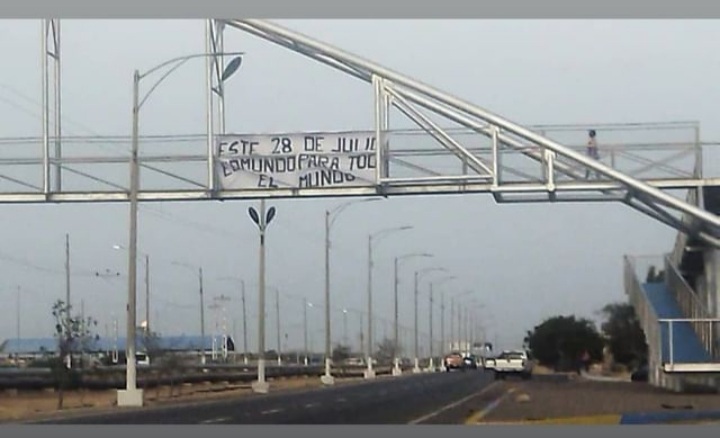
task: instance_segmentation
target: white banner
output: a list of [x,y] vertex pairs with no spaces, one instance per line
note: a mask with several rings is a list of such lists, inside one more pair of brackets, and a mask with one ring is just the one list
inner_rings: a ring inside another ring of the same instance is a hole
[[376,148],[375,133],[370,131],[359,131],[340,133],[312,133],[249,135],[224,135],[216,137],[216,153],[219,185],[224,189],[293,188],[351,187],[366,187],[375,185],[376,173]]

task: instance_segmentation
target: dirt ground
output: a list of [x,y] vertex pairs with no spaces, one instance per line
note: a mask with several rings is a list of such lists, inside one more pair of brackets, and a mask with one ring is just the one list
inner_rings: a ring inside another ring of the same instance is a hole
[[541,422],[553,419],[576,417],[581,424],[598,424],[617,423],[619,414],[660,412],[672,410],[720,410],[720,394],[679,394],[652,387],[646,383],[616,382],[599,382],[576,378],[565,381],[547,378],[537,375],[532,381],[508,380],[498,382],[496,391],[500,402],[493,408],[482,412],[483,407],[478,407],[476,414],[467,421],[471,423]]
[[[249,383],[245,384],[234,384],[224,383],[208,384],[176,385],[171,394],[170,386],[164,386],[146,389],[144,394],[146,407],[172,403],[244,396],[253,394]],[[25,420],[50,414],[58,413],[57,406],[57,394],[53,391],[23,391],[19,392],[10,390],[5,392],[0,391],[0,422],[9,421]],[[102,391],[74,391],[65,393],[63,412],[76,412],[106,409],[112,409],[116,404],[117,390],[104,390]],[[275,380],[269,379],[272,390],[286,390],[321,387],[320,378],[302,377]],[[360,380],[357,378],[336,379],[337,384]]]

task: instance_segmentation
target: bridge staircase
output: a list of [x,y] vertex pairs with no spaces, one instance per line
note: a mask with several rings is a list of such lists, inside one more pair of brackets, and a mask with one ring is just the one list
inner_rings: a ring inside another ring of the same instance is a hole
[[[649,382],[653,385],[678,392],[697,391],[720,392],[720,322],[718,311],[718,283],[716,279],[719,265],[718,250],[707,245],[691,233],[679,232],[671,252],[662,256],[625,256],[625,289],[641,323],[648,345]],[[720,211],[720,190],[714,186],[688,192],[687,201],[716,214]],[[682,218],[689,230],[698,230],[698,224],[687,217]]]

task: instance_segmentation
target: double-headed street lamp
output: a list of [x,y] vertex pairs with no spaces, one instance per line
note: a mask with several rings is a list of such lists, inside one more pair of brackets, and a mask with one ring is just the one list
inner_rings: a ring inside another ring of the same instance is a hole
[[331,385],[335,382],[331,372],[332,355],[331,346],[331,318],[330,314],[331,310],[330,295],[330,253],[331,245],[330,234],[331,228],[341,212],[351,205],[364,202],[369,202],[381,200],[380,198],[371,198],[360,200],[347,202],[336,207],[332,210],[325,210],[325,373],[321,378],[321,382],[326,385]]
[[424,274],[428,274],[434,272],[447,272],[447,269],[440,267],[430,267],[415,272],[414,277],[414,356],[415,354],[413,372],[418,373],[422,372],[419,366],[419,342],[418,319],[418,315],[419,281]]
[[373,242],[382,238],[398,232],[412,229],[414,227],[405,225],[407,226],[402,226],[385,229],[376,232],[368,236],[368,283],[367,288],[368,310],[368,328],[367,351],[367,369],[365,372],[365,379],[375,378],[375,373],[373,369],[372,358],[372,349],[373,345],[372,334],[372,326],[373,322],[372,315],[372,279],[373,257],[372,259]]
[[[128,301],[127,308],[126,373],[126,390],[118,390],[117,406],[143,406],[143,391],[137,388],[136,349],[136,336],[135,330],[136,324],[137,236],[137,218],[139,191],[139,164],[138,160],[139,140],[139,111],[151,94],[162,82],[166,78],[190,59],[232,55],[239,55],[228,64],[222,75],[222,81],[226,80],[240,68],[242,51],[233,53],[207,53],[188,55],[174,58],[159,64],[143,73],[135,70],[133,76],[132,136],[132,145],[130,167],[130,193],[129,197],[130,205],[128,259]],[[141,80],[163,68],[172,65],[155,83],[141,100],[139,94],[139,85]]]
[[266,212],[265,198],[260,201],[260,213],[251,206],[248,211],[251,218],[258,227],[260,240],[259,251],[259,279],[258,284],[259,292],[258,307],[259,305],[258,316],[258,379],[252,385],[253,391],[259,393],[267,393],[269,389],[269,385],[266,381],[265,376],[265,291],[266,287],[265,282],[265,257],[266,253],[265,242],[265,236],[267,227],[275,216],[276,212],[276,207],[270,207]]
[[395,258],[394,263],[394,344],[395,356],[394,360],[393,375],[401,375],[402,372],[399,364],[400,360],[398,356],[398,351],[400,343],[399,340],[399,308],[398,289],[399,279],[398,275],[399,265],[401,261],[416,258],[429,258],[434,256],[428,253],[412,253],[401,256]]

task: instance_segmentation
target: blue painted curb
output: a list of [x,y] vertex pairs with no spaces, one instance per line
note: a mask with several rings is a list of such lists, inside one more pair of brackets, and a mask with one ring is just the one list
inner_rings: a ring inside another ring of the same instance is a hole
[[720,411],[679,411],[674,412],[635,413],[629,414],[622,414],[619,424],[624,425],[655,424],[669,423],[673,422],[684,421],[720,420]]

